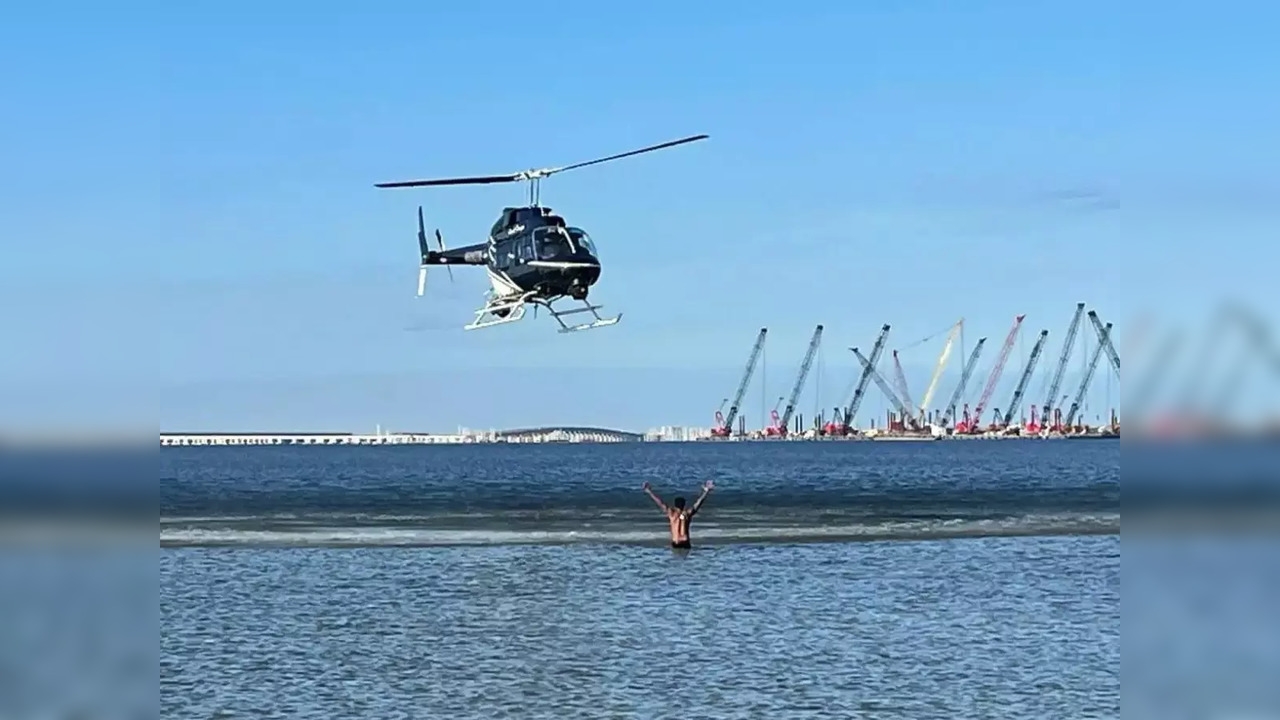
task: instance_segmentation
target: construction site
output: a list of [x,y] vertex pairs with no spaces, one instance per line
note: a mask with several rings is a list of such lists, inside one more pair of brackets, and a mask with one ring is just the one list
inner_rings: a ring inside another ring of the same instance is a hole
[[[929,337],[888,352],[892,384],[880,369],[889,341],[891,326],[884,323],[868,354],[855,347],[848,348],[860,368],[851,380],[852,391],[843,393],[828,417],[824,405],[807,421],[797,407],[823,339],[823,325],[816,325],[789,394],[778,398],[764,427],[748,429],[742,409],[766,343],[768,328],[760,328],[733,396],[722,400],[707,440],[759,439],[798,440],[839,439],[916,439],[1048,437],[1120,437],[1120,420],[1113,406],[1107,409],[1107,421],[1088,425],[1082,408],[1104,354],[1111,373],[1119,381],[1120,357],[1111,339],[1112,323],[1103,321],[1097,312],[1078,302],[1066,330],[1056,364],[1042,382],[1043,399],[1028,406],[1029,387],[1048,345],[1049,329],[1039,330],[1010,397],[1000,406],[995,395],[1023,328],[1025,315],[1016,315],[976,397],[971,398],[978,385],[972,378],[982,361],[987,338],[982,336],[966,354],[964,346],[964,319]],[[900,360],[901,351],[946,335],[925,390],[916,403]],[[1087,357],[1078,384],[1063,394],[1066,372],[1082,327],[1086,322],[1097,343],[1081,357]],[[872,383],[888,405],[882,420],[873,419],[862,428],[854,424]],[[942,378],[953,354],[961,356],[960,376],[949,393],[939,394]],[[946,397],[944,405],[935,402]]]

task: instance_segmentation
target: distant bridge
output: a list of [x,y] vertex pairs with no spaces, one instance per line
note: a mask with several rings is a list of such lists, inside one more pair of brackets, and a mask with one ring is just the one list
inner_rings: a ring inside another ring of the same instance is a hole
[[494,431],[494,440],[502,442],[567,442],[572,443],[595,442],[637,442],[645,440],[643,434],[603,428],[585,427],[541,427]]
[[345,432],[181,432],[160,434],[160,445],[165,446],[258,445],[390,445],[503,443],[545,443],[549,442],[572,443],[629,442],[645,440],[642,434],[602,428],[582,427],[543,427],[506,430],[475,431],[452,434],[405,432],[382,432],[370,435]]

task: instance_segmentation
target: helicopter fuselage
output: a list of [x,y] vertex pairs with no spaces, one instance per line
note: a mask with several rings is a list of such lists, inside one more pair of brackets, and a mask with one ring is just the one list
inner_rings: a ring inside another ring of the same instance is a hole
[[488,242],[439,252],[431,251],[423,259],[426,264],[462,264],[486,266],[494,294],[500,297],[521,296],[531,293],[537,298],[552,299],[565,296],[580,300],[586,299],[590,287],[600,278],[601,266],[594,244],[586,231],[566,224],[564,219],[545,207],[531,206],[505,209],[493,226]]

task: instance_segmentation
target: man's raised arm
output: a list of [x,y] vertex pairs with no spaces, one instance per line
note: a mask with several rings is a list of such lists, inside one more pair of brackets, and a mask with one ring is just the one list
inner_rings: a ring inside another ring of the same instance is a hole
[[653,500],[664,513],[669,512],[668,506],[662,501],[660,497],[651,490],[650,484],[646,481],[642,487],[643,491]]
[[714,483],[709,480],[704,484],[702,492],[693,505],[691,509],[690,515],[696,514],[707,497],[714,487]]

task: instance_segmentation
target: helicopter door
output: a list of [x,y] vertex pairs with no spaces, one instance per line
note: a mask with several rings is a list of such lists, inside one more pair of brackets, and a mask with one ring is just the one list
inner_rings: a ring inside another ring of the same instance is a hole
[[519,263],[517,258],[518,244],[514,243],[497,243],[494,249],[494,264],[499,270],[504,271]]

